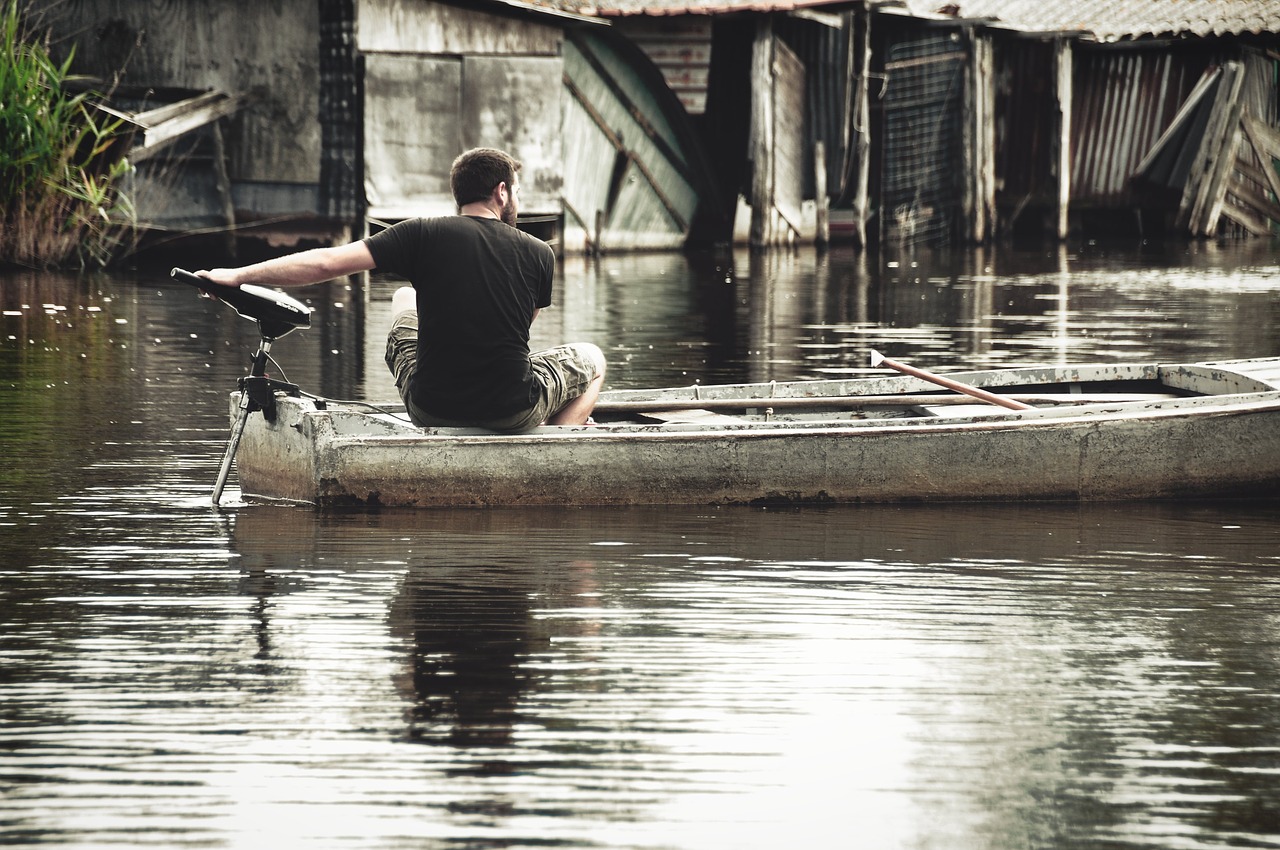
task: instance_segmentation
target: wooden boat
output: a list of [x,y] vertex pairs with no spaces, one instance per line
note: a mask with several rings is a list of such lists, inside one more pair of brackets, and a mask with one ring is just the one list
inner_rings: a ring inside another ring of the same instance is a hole
[[475,429],[414,427],[399,407],[325,401],[265,375],[272,341],[310,323],[310,309],[285,294],[253,286],[228,289],[176,268],[172,277],[218,297],[261,328],[262,341],[249,374],[231,398],[232,433],[213,493],[216,506],[234,460],[244,497],[322,505],[428,506],[817,503],[1000,500],[1101,500],[1280,495],[1280,358],[1167,365],[1157,363],[1034,367],[940,376],[873,354],[873,364],[896,372],[847,380],[782,382],[606,392],[595,409],[599,424],[573,427],[544,426],[520,435],[499,435]]
[[[274,393],[274,420],[253,414],[244,426],[236,463],[243,497],[327,505],[425,506],[828,503],[1000,500],[1108,500],[1280,495],[1280,358],[1170,365],[1152,363],[1038,367],[952,374],[942,378],[1010,400],[1017,410],[979,400],[911,375],[879,374],[848,380],[784,382],[605,392],[596,408],[597,425],[539,428],[521,435],[499,435],[472,429],[418,428],[406,422],[398,405],[371,407],[315,400],[302,394]],[[239,391],[231,399],[233,424],[243,413]]]

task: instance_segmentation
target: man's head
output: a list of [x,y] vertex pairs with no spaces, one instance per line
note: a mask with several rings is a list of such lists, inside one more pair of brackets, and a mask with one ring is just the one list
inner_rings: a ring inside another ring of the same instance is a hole
[[500,184],[506,184],[506,198],[501,210],[501,220],[514,227],[516,221],[517,210],[518,174],[523,165],[504,151],[491,148],[475,148],[462,154],[453,161],[450,176],[451,191],[459,208],[471,203],[489,201]]

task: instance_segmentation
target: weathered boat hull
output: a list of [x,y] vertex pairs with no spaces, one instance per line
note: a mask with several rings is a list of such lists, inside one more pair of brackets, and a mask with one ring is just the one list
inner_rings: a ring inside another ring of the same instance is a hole
[[[1113,500],[1280,495],[1280,393],[1231,370],[1202,370],[1229,394],[1092,404],[1011,412],[996,407],[954,415],[799,423],[742,421],[703,426],[626,424],[571,428],[544,427],[524,435],[494,435],[454,429],[414,429],[388,418],[344,409],[317,410],[308,399],[279,397],[275,422],[252,415],[239,449],[238,470],[244,496],[319,504],[425,506],[802,503],[1001,500]],[[918,382],[881,379],[853,389],[883,392],[921,391]]]

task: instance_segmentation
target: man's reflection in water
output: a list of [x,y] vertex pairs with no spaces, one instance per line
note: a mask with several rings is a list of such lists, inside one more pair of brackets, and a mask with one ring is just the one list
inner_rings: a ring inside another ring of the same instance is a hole
[[408,733],[409,739],[465,747],[500,747],[510,744],[521,696],[530,683],[531,672],[523,664],[530,656],[550,645],[547,636],[534,634],[529,587],[502,581],[503,566],[471,566],[449,568],[429,567],[411,570],[390,610],[392,636],[409,638],[411,656],[399,687],[409,691]]
[[[536,686],[538,675],[529,661],[551,652],[551,628],[578,634],[599,629],[595,618],[544,619],[534,616],[534,609],[582,607],[582,594],[595,588],[593,570],[586,564],[535,567],[507,562],[450,566],[435,564],[411,567],[390,610],[391,636],[408,641],[410,657],[396,683],[408,702],[408,737],[412,740],[463,747],[502,747],[510,745],[521,714],[521,700]],[[523,721],[537,723],[531,716]]]

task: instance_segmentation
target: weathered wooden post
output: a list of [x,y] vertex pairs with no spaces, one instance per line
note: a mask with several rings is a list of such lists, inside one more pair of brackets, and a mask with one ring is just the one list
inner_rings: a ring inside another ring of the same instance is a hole
[[965,97],[966,121],[964,125],[965,175],[962,206],[968,225],[967,239],[975,244],[985,244],[995,229],[995,142],[993,49],[990,37],[966,28],[970,46],[971,60],[968,66],[968,84]]
[[1056,150],[1056,174],[1058,181],[1057,211],[1055,233],[1057,239],[1064,240],[1069,236],[1070,172],[1070,146],[1072,86],[1072,67],[1073,57],[1071,45],[1064,37],[1055,40],[1054,53],[1056,72],[1056,83],[1057,111],[1059,117]]
[[223,246],[228,256],[234,259],[237,255],[235,228],[236,228],[236,218],[230,178],[227,166],[226,148],[222,128],[222,118],[212,122],[211,129],[213,144],[213,168],[215,180],[215,189],[226,226],[223,235]]
[[815,190],[816,218],[815,243],[820,246],[826,246],[829,241],[829,200],[827,194],[827,168],[825,144],[821,139],[814,144]]
[[870,31],[872,15],[870,9],[864,9],[862,17],[863,23],[858,41],[857,51],[861,61],[857,82],[854,131],[854,146],[857,163],[856,187],[853,205],[855,242],[859,249],[867,248],[867,223],[869,211],[870,149],[870,121],[869,88],[871,53]]
[[773,99],[772,71],[773,61],[773,31],[771,18],[763,15],[757,24],[752,56],[752,112],[751,116],[752,184],[750,242],[752,246],[765,246],[773,241],[774,178]]

